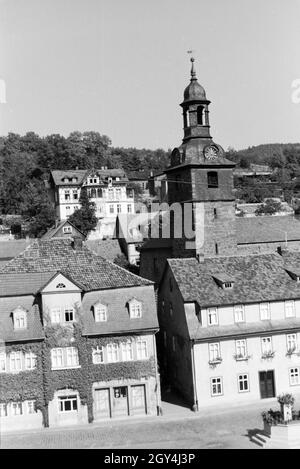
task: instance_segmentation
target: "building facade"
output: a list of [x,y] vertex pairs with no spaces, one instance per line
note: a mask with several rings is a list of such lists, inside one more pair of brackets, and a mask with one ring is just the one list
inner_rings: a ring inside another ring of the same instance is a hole
[[[141,250],[140,274],[157,282],[158,292],[158,314],[160,329],[158,336],[158,355],[163,383],[172,386],[181,393],[192,408],[196,410],[212,405],[272,398],[282,392],[300,392],[300,354],[299,350],[300,328],[300,250],[286,251],[287,246],[294,248],[293,239],[297,239],[297,222],[293,224],[294,234],[281,227],[236,218],[233,185],[234,164],[224,158],[224,149],[213,141],[210,134],[209,115],[209,103],[204,89],[197,81],[192,59],[191,82],[185,90],[183,103],[184,137],[181,146],[173,150],[169,167],[166,171],[168,186],[168,205],[183,209],[170,217],[171,236],[147,240]],[[184,229],[185,223],[192,228],[190,237]],[[187,213],[190,218],[186,220],[185,205],[190,209]],[[174,232],[181,227],[179,235]]]
[[1,340],[0,363],[0,426],[2,431],[47,426],[60,426],[86,423],[98,420],[139,415],[158,415],[160,407],[160,387],[156,356],[155,335],[158,330],[155,299],[153,285],[93,253],[85,246],[74,245],[70,239],[53,238],[34,242],[28,249],[7,264],[0,274],[1,279],[0,304]]
[[86,187],[88,196],[96,204],[96,215],[99,219],[112,218],[116,218],[118,213],[134,213],[134,190],[127,187],[129,182],[124,170],[114,169],[103,169],[99,170],[51,171],[51,185],[57,216],[61,220],[65,220],[76,211],[80,206],[79,200],[82,187]]

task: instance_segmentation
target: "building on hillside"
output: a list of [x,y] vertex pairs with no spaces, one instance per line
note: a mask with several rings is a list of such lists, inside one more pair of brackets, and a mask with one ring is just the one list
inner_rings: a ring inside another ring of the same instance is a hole
[[99,420],[140,415],[157,415],[160,407],[160,387],[156,356],[155,335],[158,330],[155,295],[152,283],[135,275],[92,253],[86,246],[75,243],[70,239],[53,238],[48,240],[37,240],[2,269],[0,275],[0,329],[1,339],[0,362],[0,430],[62,426],[85,423]]
[[50,186],[51,184],[53,198],[56,209],[57,217],[61,220],[65,220],[76,211],[80,206],[79,200],[82,187],[86,187],[89,198],[96,204],[96,215],[99,219],[116,218],[118,213],[134,213],[134,193],[133,189],[128,189],[128,178],[123,170],[102,168],[101,170],[59,170],[51,171]]
[[150,170],[142,170],[140,171],[131,171],[127,172],[128,177],[129,181],[135,184],[139,185],[144,192],[149,190],[148,184],[148,180],[151,172]]
[[79,239],[84,240],[86,239],[86,235],[81,232],[77,227],[68,220],[65,220],[59,223],[58,222],[43,235],[42,239],[61,238],[61,237],[66,238],[64,237],[81,238]]
[[[290,233],[291,247],[298,250],[283,252],[288,242],[286,217],[271,217],[273,225],[268,226],[262,219],[236,218],[233,190],[233,173],[235,165],[226,159],[222,147],[214,142],[210,136],[209,113],[209,103],[205,91],[197,81],[192,58],[191,82],[184,92],[183,110],[184,136],[182,145],[172,151],[170,165],[165,172],[168,180],[168,202],[174,209],[170,210],[171,236],[147,240],[141,249],[140,274],[155,280],[158,288],[158,314],[160,329],[158,336],[158,356],[163,382],[177,389],[195,410],[211,405],[270,398],[281,392],[296,392],[300,385],[300,364],[298,343],[300,339],[300,277],[299,222],[295,221]],[[254,254],[251,249],[271,250],[270,254]],[[286,226],[275,229],[276,219],[284,220]]]
[[275,172],[270,166],[266,165],[262,165],[250,163],[249,168],[244,168],[240,167],[234,169],[234,176],[241,178],[253,178],[260,179],[258,178],[270,179],[270,175],[271,177]]
[[167,202],[168,198],[168,194],[167,179],[166,175],[163,171],[158,173],[150,175],[148,184],[149,186],[149,192],[151,196],[156,198],[160,202]]

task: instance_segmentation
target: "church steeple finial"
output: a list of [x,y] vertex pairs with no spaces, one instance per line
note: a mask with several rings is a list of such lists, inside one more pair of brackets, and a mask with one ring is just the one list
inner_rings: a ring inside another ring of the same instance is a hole
[[190,60],[192,64],[191,69],[191,81],[193,80],[197,80],[195,67],[194,66],[195,59],[193,55],[192,55],[194,51],[192,50],[187,51],[188,54],[191,54],[191,56]]

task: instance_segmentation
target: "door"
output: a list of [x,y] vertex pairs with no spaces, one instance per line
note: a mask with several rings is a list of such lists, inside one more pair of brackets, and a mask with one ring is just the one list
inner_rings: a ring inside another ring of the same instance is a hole
[[132,405],[131,412],[133,415],[140,414],[145,414],[146,412],[145,390],[145,385],[136,385],[131,387],[132,397]]
[[259,372],[259,376],[260,390],[261,398],[270,398],[275,397],[275,387],[274,374],[274,370],[266,370],[268,371],[263,371]]
[[128,414],[128,390],[127,386],[122,386],[120,387],[114,387],[113,390],[113,415],[114,417],[127,416]]
[[94,394],[94,418],[96,419],[107,418],[111,417],[109,389],[105,389],[95,389]]

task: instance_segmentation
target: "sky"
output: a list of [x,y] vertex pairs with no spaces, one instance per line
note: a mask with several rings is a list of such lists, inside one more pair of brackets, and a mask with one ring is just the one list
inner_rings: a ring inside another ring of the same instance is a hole
[[190,66],[188,50],[194,50],[198,80],[206,90],[207,98],[211,101],[210,110],[211,133],[215,141],[226,149],[230,146],[239,149],[263,143],[300,142],[300,104],[292,101],[293,82],[300,78],[300,0],[0,0],[0,136],[12,132],[23,134],[30,130],[42,135],[58,133],[66,136],[74,130],[84,131],[93,130],[109,136],[114,146],[145,148],[173,148],[180,145],[183,136],[181,107],[184,88],[189,84]]

